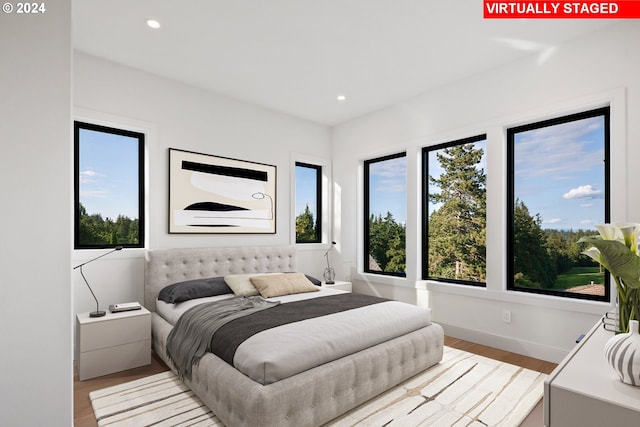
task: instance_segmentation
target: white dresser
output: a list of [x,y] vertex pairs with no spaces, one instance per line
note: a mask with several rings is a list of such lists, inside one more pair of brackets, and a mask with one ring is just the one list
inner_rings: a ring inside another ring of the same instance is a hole
[[150,312],[144,308],[139,310],[117,313],[106,312],[104,317],[91,318],[88,313],[79,313],[76,317],[76,363],[79,379],[83,380],[149,364],[151,360],[151,319]]
[[617,375],[609,365],[604,356],[604,347],[609,338],[613,337],[613,332],[605,331],[599,321],[551,374],[545,382],[544,397],[544,422],[546,427],[640,427],[640,388],[622,383]]

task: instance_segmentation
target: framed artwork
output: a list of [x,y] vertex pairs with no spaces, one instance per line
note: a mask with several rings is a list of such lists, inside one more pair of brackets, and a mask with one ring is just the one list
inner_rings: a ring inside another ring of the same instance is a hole
[[276,233],[276,166],[174,149],[169,148],[169,233]]

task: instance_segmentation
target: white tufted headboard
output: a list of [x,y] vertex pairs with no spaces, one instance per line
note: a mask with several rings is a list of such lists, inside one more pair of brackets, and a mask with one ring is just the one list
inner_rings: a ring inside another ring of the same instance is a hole
[[296,271],[296,253],[294,246],[256,246],[254,247],[231,247],[181,248],[150,250],[146,253],[144,306],[151,311],[155,311],[155,301],[161,289],[168,285],[178,282],[192,279],[222,276],[229,274],[258,273],[269,272],[291,272]]

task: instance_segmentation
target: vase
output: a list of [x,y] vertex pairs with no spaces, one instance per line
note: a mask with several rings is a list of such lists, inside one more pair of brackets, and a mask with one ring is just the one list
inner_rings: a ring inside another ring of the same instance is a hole
[[618,324],[616,329],[616,333],[626,333],[629,329],[629,321],[633,319],[640,320],[640,289],[626,288],[622,289],[618,286],[617,304],[618,316]]
[[635,386],[640,386],[640,345],[639,322],[636,320],[629,320],[629,331],[626,333],[621,333],[614,336],[605,344],[605,357],[611,366],[618,375],[623,383],[629,384]]

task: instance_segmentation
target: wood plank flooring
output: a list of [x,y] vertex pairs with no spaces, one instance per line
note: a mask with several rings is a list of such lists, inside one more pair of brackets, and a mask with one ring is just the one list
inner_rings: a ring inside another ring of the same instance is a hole
[[97,423],[94,414],[89,397],[90,392],[96,390],[131,381],[165,371],[169,369],[163,361],[154,353],[152,353],[151,364],[146,366],[136,368],[104,376],[83,381],[80,381],[76,370],[74,368],[74,427],[97,427]]
[[[88,395],[92,391],[123,383],[168,370],[166,364],[157,356],[153,353],[151,365],[149,365],[80,382],[76,373],[74,377],[74,427],[98,427]],[[548,374],[555,368],[556,364],[528,357],[450,337],[445,337],[445,345],[516,365]],[[542,404],[538,406],[520,427],[542,427]]]

